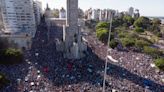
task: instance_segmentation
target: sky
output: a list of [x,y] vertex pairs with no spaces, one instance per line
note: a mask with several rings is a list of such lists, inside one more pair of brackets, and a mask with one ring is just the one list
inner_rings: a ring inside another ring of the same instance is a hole
[[[98,8],[102,9],[106,8],[122,11],[127,11],[129,7],[135,7],[133,8],[138,9],[140,10],[140,14],[143,16],[164,16],[164,0],[79,0],[79,7],[83,9],[84,10],[91,8]],[[54,8],[58,8],[60,9],[62,7],[66,7],[66,0],[38,0],[42,2],[43,9],[45,8],[47,3],[49,4],[49,7],[53,9]]]

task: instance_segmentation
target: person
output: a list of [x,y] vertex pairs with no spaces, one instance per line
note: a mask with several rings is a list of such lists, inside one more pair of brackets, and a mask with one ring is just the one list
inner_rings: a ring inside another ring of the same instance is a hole
[[72,63],[68,63],[67,66],[69,72],[71,72],[72,71],[73,65]]
[[46,74],[49,70],[48,67],[44,67],[43,70]]

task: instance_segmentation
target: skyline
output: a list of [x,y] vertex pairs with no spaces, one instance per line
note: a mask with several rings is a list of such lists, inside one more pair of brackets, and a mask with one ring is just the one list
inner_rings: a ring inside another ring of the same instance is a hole
[[[164,10],[164,6],[163,5],[164,1],[162,0],[155,0],[157,1],[151,0],[123,0],[124,1],[118,0],[101,0],[97,1],[93,0],[79,0],[79,7],[83,9],[84,10],[86,10],[90,8],[96,9],[98,8],[103,9],[107,8],[117,10],[119,10],[119,12],[123,11],[127,11],[129,7],[134,7],[134,9],[138,9],[140,10],[140,14],[143,16],[164,16],[164,12],[161,12]],[[43,9],[43,11],[45,7],[48,2],[49,6],[51,9],[56,8],[60,9],[62,7],[66,8],[66,0],[38,0],[42,2]]]

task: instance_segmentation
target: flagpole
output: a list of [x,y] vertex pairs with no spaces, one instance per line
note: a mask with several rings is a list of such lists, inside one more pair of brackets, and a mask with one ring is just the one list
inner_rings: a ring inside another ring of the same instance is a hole
[[105,88],[106,84],[105,86],[107,72],[107,67],[108,57],[107,59],[109,48],[110,50],[110,44],[109,46],[110,42],[111,32],[112,26],[112,22],[113,12],[111,15],[110,22],[110,26],[108,39],[107,46],[107,52],[105,60],[105,64],[104,75],[103,85],[103,89],[102,92],[105,92]]

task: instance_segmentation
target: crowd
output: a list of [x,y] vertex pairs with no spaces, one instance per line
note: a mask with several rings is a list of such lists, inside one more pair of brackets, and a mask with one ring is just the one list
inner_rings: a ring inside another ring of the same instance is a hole
[[[104,71],[105,58],[107,54],[107,47],[97,40],[94,34],[89,35],[85,36],[88,41],[88,56],[80,60],[70,60],[64,59],[61,52],[56,52],[55,43],[54,41],[48,41],[47,34],[47,28],[43,24],[38,30],[36,35],[33,40],[33,44],[31,50],[25,52],[25,62],[22,64],[8,67],[0,65],[0,71],[6,73],[7,76],[12,80],[10,85],[2,90],[2,92],[102,92],[103,81]],[[164,73],[153,67],[151,65],[153,62],[151,57],[145,55],[140,53],[130,52],[120,52],[116,50],[113,50],[108,54],[120,62],[113,62],[108,59],[108,66],[106,83],[106,92],[161,92],[164,90],[164,86],[162,80],[160,80],[164,78]],[[52,35],[51,38],[52,40]]]

